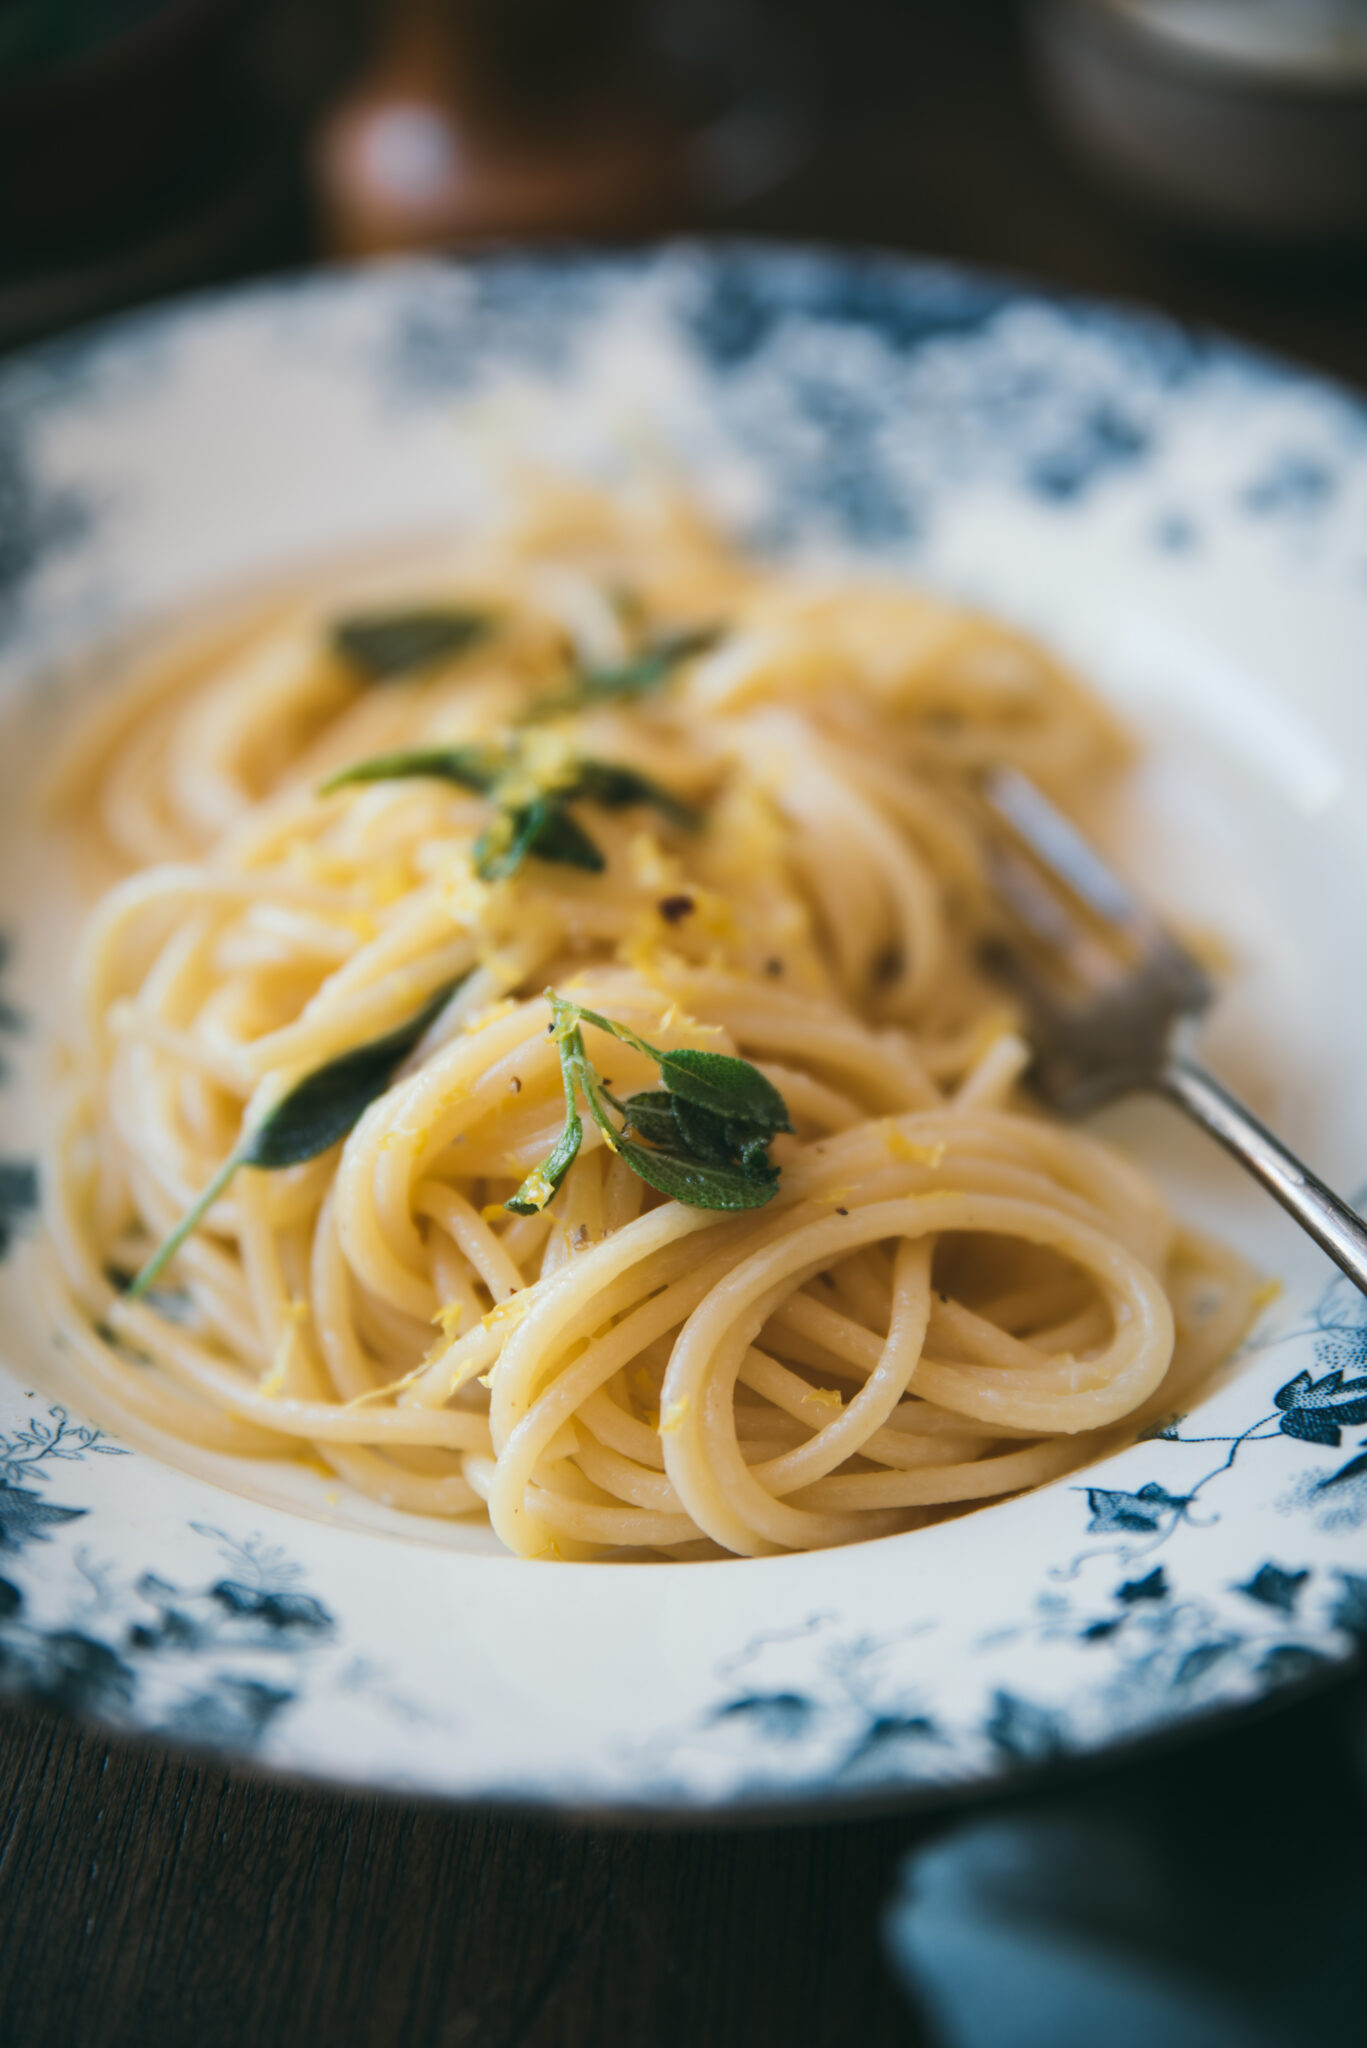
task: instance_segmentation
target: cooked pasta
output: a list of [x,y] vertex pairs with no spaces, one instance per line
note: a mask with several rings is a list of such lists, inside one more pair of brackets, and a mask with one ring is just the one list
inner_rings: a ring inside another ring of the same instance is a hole
[[1070,809],[1127,755],[1111,716],[1036,645],[993,621],[885,583],[779,572],[739,558],[678,502],[544,491],[497,535],[360,598],[313,593],[152,668],[111,699],[62,771],[56,796],[72,840],[119,872],[88,914],[77,950],[69,1052],[44,1188],[64,1339],[102,1413],[231,1457],[304,1459],[390,1506],[426,1517],[486,1513],[503,1544],[526,1558],[757,1556],[901,1531],[1042,1483],[1175,1408],[1239,1337],[1251,1305],[1242,1263],[1177,1226],[1150,1182],[1116,1152],[1035,1112],[1017,1086],[1029,1056],[1011,1002],[980,964],[997,918],[970,790],[976,769],[1013,762]]

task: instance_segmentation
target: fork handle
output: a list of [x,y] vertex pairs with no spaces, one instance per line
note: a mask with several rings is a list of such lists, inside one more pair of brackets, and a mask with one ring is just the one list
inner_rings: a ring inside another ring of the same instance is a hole
[[1367,1225],[1218,1082],[1200,1066],[1183,1058],[1169,1057],[1153,1084],[1237,1157],[1362,1291],[1367,1295]]

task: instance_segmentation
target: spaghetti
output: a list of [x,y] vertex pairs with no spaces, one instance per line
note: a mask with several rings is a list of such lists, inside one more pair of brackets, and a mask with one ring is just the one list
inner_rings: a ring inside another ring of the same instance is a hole
[[1028,1055],[1010,1002],[979,965],[996,916],[966,782],[981,765],[1014,762],[1068,808],[1126,757],[1110,716],[1039,648],[1001,625],[897,588],[779,574],[737,558],[685,508],[545,495],[514,526],[387,605],[298,600],[222,644],[165,663],[116,697],[61,779],[70,830],[122,870],[90,912],[77,950],[75,1031],[45,1189],[64,1333],[94,1396],[136,1430],[235,1456],[318,1460],[350,1486],[419,1516],[487,1515],[506,1546],[525,1557],[766,1555],[903,1530],[1051,1479],[1172,1409],[1234,1344],[1250,1313],[1250,1278],[1235,1257],[1179,1228],[1145,1177],[1107,1147],[1034,1114],[1014,1093]]

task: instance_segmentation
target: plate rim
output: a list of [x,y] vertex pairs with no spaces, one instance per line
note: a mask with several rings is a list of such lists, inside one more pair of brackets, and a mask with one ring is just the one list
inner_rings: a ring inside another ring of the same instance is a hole
[[[912,284],[933,278],[976,285],[1005,305],[1026,301],[1046,304],[1066,313],[1107,314],[1123,328],[1166,332],[1202,345],[1218,358],[1255,367],[1273,380],[1321,390],[1367,419],[1367,397],[1333,375],[1138,301],[1097,297],[1011,271],[890,249],[879,244],[834,246],[744,236],[679,237],[604,250],[588,246],[510,243],[460,257],[400,256],[209,287],[104,316],[0,358],[0,399],[11,377],[50,359],[59,366],[123,336],[214,321],[225,309],[310,296],[337,285],[360,287],[374,275],[482,270],[509,264],[564,273],[586,267],[632,277],[648,264],[676,255],[712,262],[720,255],[783,265],[804,262],[835,270],[882,269]],[[703,1802],[667,1802],[655,1788],[646,1804],[591,1804],[539,1790],[524,1798],[515,1792],[479,1793],[451,1786],[397,1789],[325,1768],[316,1776],[264,1759],[225,1752],[232,1765],[271,1777],[407,1799],[417,1798],[517,1812],[555,1812],[618,1824],[727,1824],[739,1820],[838,1818],[874,1810],[931,1810],[1006,1794],[1063,1775],[1104,1767],[1136,1750],[1191,1738],[1227,1716],[1274,1710],[1350,1673],[1361,1652],[1353,1651],[1333,1665],[1248,1699],[1200,1705],[1136,1733],[1117,1735],[1075,1754],[936,1784],[886,1781],[855,1787],[822,1783]],[[114,1730],[112,1739],[163,1752],[177,1743],[164,1735]],[[51,663],[21,661],[18,674],[41,673]],[[80,660],[93,648],[87,634],[72,652]],[[138,630],[125,619],[121,632]]]

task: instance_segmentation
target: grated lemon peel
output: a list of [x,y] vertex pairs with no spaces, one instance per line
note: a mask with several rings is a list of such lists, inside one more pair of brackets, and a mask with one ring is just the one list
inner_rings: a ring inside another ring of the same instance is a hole
[[673,1434],[680,1428],[691,1406],[691,1399],[686,1395],[669,1404],[661,1411],[656,1432],[661,1436]]
[[488,1005],[467,1020],[464,1027],[466,1035],[473,1035],[483,1031],[517,1010],[521,1006],[510,997],[504,997]]
[[487,1330],[494,1330],[506,1326],[512,1328],[527,1314],[530,1305],[522,1292],[511,1296],[488,1311],[481,1318],[482,1326]]
[[357,1410],[399,1394],[422,1377],[433,1362],[440,1357],[444,1347],[439,1344],[421,1361],[398,1379],[364,1391],[342,1405],[348,1410]]
[[308,1301],[296,1297],[289,1299],[282,1312],[282,1326],[276,1344],[271,1369],[259,1383],[258,1391],[269,1399],[278,1399],[283,1392],[289,1368],[302,1325],[310,1319],[311,1311]]
[[946,1156],[947,1148],[945,1141],[935,1141],[931,1143],[916,1143],[895,1125],[889,1129],[886,1135],[886,1147],[893,1158],[902,1162],[922,1165],[931,1170],[938,1169]]

